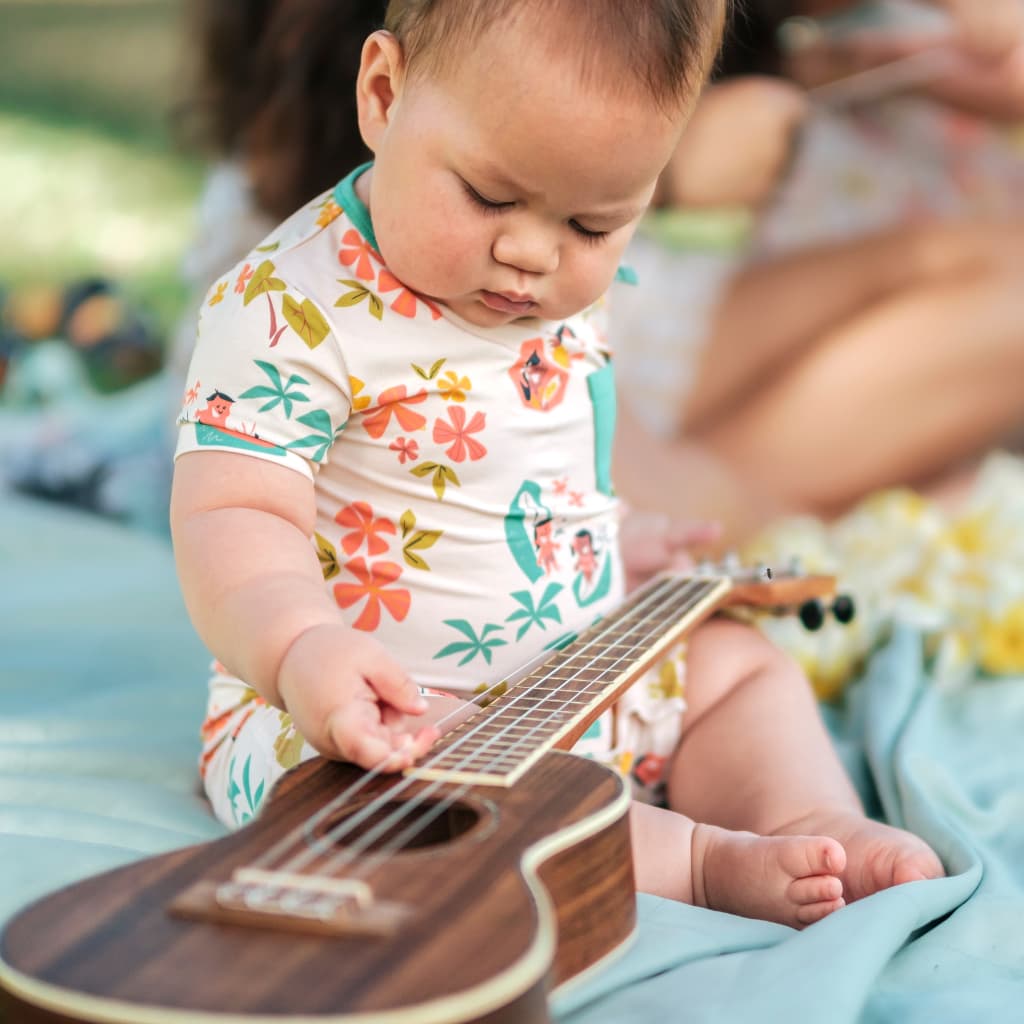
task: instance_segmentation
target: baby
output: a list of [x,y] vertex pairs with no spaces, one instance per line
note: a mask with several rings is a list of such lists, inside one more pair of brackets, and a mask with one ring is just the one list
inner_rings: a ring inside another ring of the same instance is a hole
[[[600,303],[697,97],[720,37],[726,0],[635,0],[625,17],[620,0],[391,0],[385,29],[366,39],[357,86],[360,132],[376,158],[284,224],[211,291],[204,305],[182,414],[171,522],[183,591],[196,627],[215,655],[201,766],[216,814],[232,826],[250,819],[284,770],[315,754],[398,770],[426,753],[453,707],[591,624],[621,600],[625,581],[677,563],[694,531],[657,519],[623,524],[608,479],[615,399]],[[613,736],[603,719],[584,737],[589,751],[663,765],[669,810],[636,802],[631,821],[638,885],[644,891],[800,927],[885,886],[942,874],[937,856],[916,836],[867,820],[835,756],[803,675],[754,629],[716,619],[695,632],[688,647],[685,706],[679,685],[637,684],[621,703]]]

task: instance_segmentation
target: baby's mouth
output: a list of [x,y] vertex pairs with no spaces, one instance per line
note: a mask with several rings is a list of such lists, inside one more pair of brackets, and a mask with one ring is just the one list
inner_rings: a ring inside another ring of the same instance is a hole
[[490,308],[496,311],[520,316],[524,316],[536,309],[538,304],[532,296],[509,293],[499,293],[486,290],[481,290],[481,301]]

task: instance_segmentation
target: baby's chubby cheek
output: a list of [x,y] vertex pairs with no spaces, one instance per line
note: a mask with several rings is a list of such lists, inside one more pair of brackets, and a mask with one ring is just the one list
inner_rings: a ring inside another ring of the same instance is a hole
[[428,217],[396,223],[389,217],[376,228],[382,256],[392,273],[411,289],[433,297],[444,298],[486,286],[486,282],[475,280],[487,254],[478,252],[481,243],[474,244],[458,231],[456,218],[446,218],[442,210],[436,210]]

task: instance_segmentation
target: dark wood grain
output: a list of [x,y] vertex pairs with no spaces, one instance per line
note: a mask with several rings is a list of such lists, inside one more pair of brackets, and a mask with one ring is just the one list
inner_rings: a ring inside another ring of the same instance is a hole
[[[122,868],[58,892],[20,913],[5,930],[0,956],[13,969],[67,991],[105,997],[126,1004],[124,1020],[134,1023],[131,1004],[236,1014],[335,1016],[411,1008],[436,1021],[539,1021],[551,975],[562,981],[609,953],[634,930],[635,902],[621,779],[603,766],[569,755],[550,753],[512,789],[476,789],[465,801],[477,817],[471,828],[453,840],[395,856],[374,880],[375,891],[408,904],[415,912],[399,934],[382,939],[355,936],[327,937],[184,920],[168,914],[168,905],[196,879],[224,880],[352,781],[354,770],[319,759],[290,772],[260,818],[232,836]],[[564,851],[551,851],[539,871],[565,940],[549,950],[553,965],[540,955],[534,967],[512,978],[509,968],[536,953],[546,910],[538,905],[522,874],[523,852],[565,830],[587,830],[595,817],[602,822]],[[429,1011],[461,991],[478,1004],[463,1016]],[[29,1020],[29,1010],[15,1001],[13,1020]],[[76,1020],[71,995],[68,1010],[53,1020]]]
[[[258,819],[232,836],[125,867],[69,887],[28,907],[9,923],[0,941],[0,981],[6,988],[8,1024],[99,1021],[139,1024],[142,1006],[148,1021],[190,1022],[201,1011],[240,1021],[248,1015],[370,1021],[398,1015],[410,1024],[544,1024],[547,992],[619,950],[635,929],[635,899],[628,819],[629,802],[622,778],[606,767],[551,748],[569,746],[666,647],[725,602],[780,606],[833,592],[833,580],[821,577],[760,583],[659,577],[484,710],[443,738],[434,757],[471,776],[474,785],[460,785],[441,770],[442,780],[374,778],[336,813],[348,816],[373,797],[395,801],[452,799],[419,843],[384,861],[368,877],[375,900],[394,905],[397,911],[376,934],[346,930],[343,913],[328,926],[268,927],[267,920],[247,920],[244,907],[224,910],[210,894],[296,829],[313,841],[325,833],[303,827],[365,775],[351,767],[317,758],[291,771],[279,782]],[[530,722],[526,741],[511,741],[493,719]],[[303,871],[318,878],[338,877],[320,855]],[[508,762],[518,769],[502,778],[489,767]]]

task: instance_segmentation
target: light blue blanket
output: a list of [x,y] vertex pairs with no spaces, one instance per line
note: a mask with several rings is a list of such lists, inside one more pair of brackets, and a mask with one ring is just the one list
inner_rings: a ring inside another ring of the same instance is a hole
[[[802,932],[641,896],[639,938],[613,965],[555,1000],[556,1015],[567,1024],[679,1021],[929,1022],[1024,1021],[1024,680],[978,681],[957,692],[937,692],[922,667],[917,637],[906,631],[875,657],[842,713],[830,715],[832,732],[869,805],[920,833],[940,851],[951,877],[900,887],[855,904]],[[179,600],[169,551],[162,541],[70,511],[2,496],[0,519],[0,917],[59,884],[147,855],[221,834],[197,793],[195,768],[206,656],[192,633]]]

